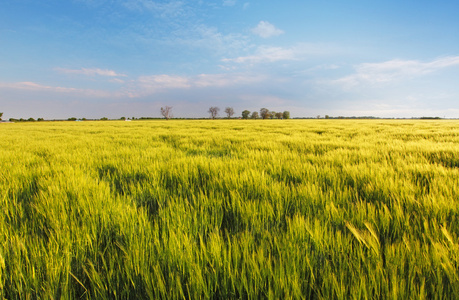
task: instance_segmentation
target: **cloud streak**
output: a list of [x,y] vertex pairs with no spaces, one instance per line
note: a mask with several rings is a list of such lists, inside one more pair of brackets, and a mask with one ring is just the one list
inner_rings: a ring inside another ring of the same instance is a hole
[[256,54],[234,58],[226,58],[221,60],[224,62],[232,62],[241,64],[244,63],[249,63],[256,64],[254,63],[273,62],[287,60],[294,60],[298,59],[298,49],[292,48],[287,48],[266,46],[262,46],[257,49]]
[[0,82],[0,89],[9,89],[25,91],[43,92],[60,93],[73,94],[86,96],[91,97],[102,98],[117,97],[122,96],[122,92],[113,92],[101,90],[87,89],[82,89],[67,87],[53,86],[43,85],[38,83],[32,82],[18,82],[8,83]]
[[245,56],[241,56],[234,58],[223,58],[221,62],[244,64],[248,63],[252,64],[265,63],[269,63],[281,61],[286,61],[305,60],[312,57],[323,56],[328,56],[340,50],[336,47],[329,45],[315,44],[301,43],[290,47],[280,47],[263,45],[258,47],[253,54]]
[[439,58],[429,62],[422,62],[415,60],[392,60],[380,63],[365,63],[355,66],[355,73],[336,80],[335,83],[344,85],[346,87],[351,88],[363,84],[379,84],[391,82],[404,79],[407,79],[432,73],[442,69],[455,66],[459,66],[459,56],[451,56],[447,57]]
[[160,75],[142,76],[132,83],[130,90],[130,97],[139,97],[171,90],[196,89],[211,88],[221,88],[248,85],[267,80],[266,76],[262,75],[239,74],[202,74],[194,76],[182,76]]
[[134,80],[124,81],[118,83],[125,83],[119,90],[115,91],[91,89],[82,89],[69,87],[51,86],[41,84],[34,82],[18,82],[8,83],[0,82],[0,89],[11,89],[25,91],[57,93],[62,93],[99,98],[138,98],[160,93],[168,92],[176,90],[206,89],[235,87],[239,87],[257,83],[269,79],[264,75],[257,75],[241,73],[236,73],[228,74],[225,73],[221,74],[203,74],[192,76],[177,76],[164,74],[156,75],[141,76]]
[[116,77],[125,77],[128,76],[124,74],[120,74],[112,70],[103,69],[95,68],[90,68],[72,69],[60,68],[56,68],[55,70],[61,73],[69,74],[73,74],[89,76],[95,76]]

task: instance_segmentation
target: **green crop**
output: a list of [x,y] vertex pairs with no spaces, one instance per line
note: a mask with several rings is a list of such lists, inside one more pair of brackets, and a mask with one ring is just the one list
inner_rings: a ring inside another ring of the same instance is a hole
[[221,299],[258,298],[281,299],[459,299],[459,125],[458,121],[310,120],[224,120],[211,121],[172,120],[168,121],[45,122],[41,123],[0,124],[0,299],[79,299],[94,298],[145,299],[210,298]]

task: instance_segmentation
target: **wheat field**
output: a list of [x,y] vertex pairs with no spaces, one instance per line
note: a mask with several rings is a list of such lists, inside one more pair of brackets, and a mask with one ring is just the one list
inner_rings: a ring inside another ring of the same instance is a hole
[[459,299],[459,122],[450,120],[170,120],[166,121],[116,121],[54,122],[0,124],[0,297],[4,299],[200,299],[390,299]]

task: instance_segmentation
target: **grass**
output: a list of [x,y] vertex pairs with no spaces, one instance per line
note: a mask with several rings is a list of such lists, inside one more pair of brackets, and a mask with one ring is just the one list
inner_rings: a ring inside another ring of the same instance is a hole
[[357,299],[390,298],[450,299],[459,298],[459,129],[457,121],[435,120],[412,121],[354,120],[258,120],[182,121],[166,121],[49,122],[39,123],[3,124],[0,129],[0,297],[7,299],[70,298],[174,299],[179,298]]

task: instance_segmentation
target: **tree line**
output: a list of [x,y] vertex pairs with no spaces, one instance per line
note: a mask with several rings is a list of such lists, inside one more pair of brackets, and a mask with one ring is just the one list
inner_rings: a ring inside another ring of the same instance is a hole
[[[241,119],[245,119],[286,119],[290,119],[290,112],[288,111],[279,112],[271,111],[266,108],[261,108],[259,112],[255,111],[251,112],[252,111],[246,110],[242,111]],[[172,118],[172,106],[164,106],[166,107],[161,107],[160,111],[162,116],[167,120]],[[215,106],[211,106],[208,111],[211,119],[216,119],[219,115],[220,108]],[[235,113],[233,107],[226,107],[224,111],[228,119],[232,118]]]

